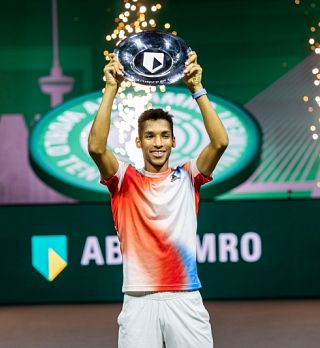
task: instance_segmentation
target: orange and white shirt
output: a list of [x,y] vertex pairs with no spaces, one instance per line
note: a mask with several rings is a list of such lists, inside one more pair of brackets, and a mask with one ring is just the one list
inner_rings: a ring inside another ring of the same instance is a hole
[[200,186],[212,180],[212,177],[207,177],[200,173],[196,166],[196,160],[191,160],[184,165],[161,173],[151,173],[120,161],[117,173],[107,180],[101,180],[101,183],[106,185],[110,191],[112,212],[116,230],[119,238],[123,261],[123,292],[132,291],[161,291],[194,290],[202,287],[197,274],[196,257],[196,241],[197,219]]

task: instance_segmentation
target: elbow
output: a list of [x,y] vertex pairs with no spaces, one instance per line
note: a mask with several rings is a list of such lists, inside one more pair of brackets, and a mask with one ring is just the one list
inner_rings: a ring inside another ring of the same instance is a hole
[[89,148],[88,150],[89,154],[92,158],[97,158],[102,156],[102,155],[106,152],[101,150]]
[[225,137],[223,138],[221,144],[222,142],[222,148],[223,146],[224,150],[228,147],[229,143],[229,138],[227,133],[225,133]]
[[225,152],[228,146],[229,145],[225,143],[221,144],[223,143],[219,144],[220,145],[216,146],[216,151],[221,155]]
[[102,155],[106,152],[106,149],[93,143],[89,141],[88,144],[88,151],[91,157],[98,157]]
[[226,150],[229,144],[229,139],[227,136],[226,139],[224,139],[221,143],[221,147],[225,150]]
[[224,152],[227,148],[229,144],[229,139],[227,135],[226,137],[220,140],[216,146],[219,151]]

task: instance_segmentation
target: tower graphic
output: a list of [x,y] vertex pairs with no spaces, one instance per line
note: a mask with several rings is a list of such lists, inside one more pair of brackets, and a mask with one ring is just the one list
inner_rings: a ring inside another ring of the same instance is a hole
[[58,30],[57,0],[52,0],[52,14],[53,48],[53,65],[50,71],[50,75],[39,78],[39,82],[40,86],[42,92],[50,95],[51,99],[50,106],[54,107],[62,103],[64,94],[71,92],[73,87],[74,82],[74,78],[66,76],[64,76],[59,62],[59,53]]

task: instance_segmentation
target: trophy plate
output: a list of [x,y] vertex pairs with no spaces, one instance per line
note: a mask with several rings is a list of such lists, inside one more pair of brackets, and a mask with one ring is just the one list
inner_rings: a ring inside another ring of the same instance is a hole
[[139,84],[152,86],[173,84],[179,80],[184,76],[185,63],[191,48],[186,44],[184,40],[179,37],[168,33],[155,31],[144,31],[130,36],[121,42],[115,50],[119,60],[124,68],[124,77],[128,80]]

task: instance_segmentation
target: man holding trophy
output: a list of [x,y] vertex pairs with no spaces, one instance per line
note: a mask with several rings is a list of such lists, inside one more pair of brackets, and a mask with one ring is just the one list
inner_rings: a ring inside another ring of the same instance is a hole
[[[209,315],[203,304],[200,292],[201,284],[197,275],[196,256],[196,240],[197,218],[200,186],[212,180],[212,173],[228,144],[228,134],[213,107],[202,84],[202,70],[197,61],[197,55],[192,51],[186,54],[186,59],[183,68],[183,79],[200,109],[210,142],[203,149],[197,158],[172,169],[168,163],[171,151],[175,146],[172,116],[162,109],[152,109],[144,111],[138,121],[138,132],[135,145],[143,151],[144,168],[138,169],[129,164],[118,160],[107,147],[111,120],[112,105],[118,89],[124,78],[130,78],[130,74],[126,70],[125,63],[119,54],[110,54],[111,60],[104,70],[106,84],[103,98],[90,132],[88,150],[101,172],[101,183],[106,185],[110,191],[112,212],[123,258],[123,283],[124,301],[121,313],[118,318],[119,329],[118,348],[213,348],[213,342]],[[159,67],[165,58],[149,48],[148,55],[142,56],[141,60],[150,72],[159,73]],[[146,60],[152,56],[158,60],[158,65]]]

